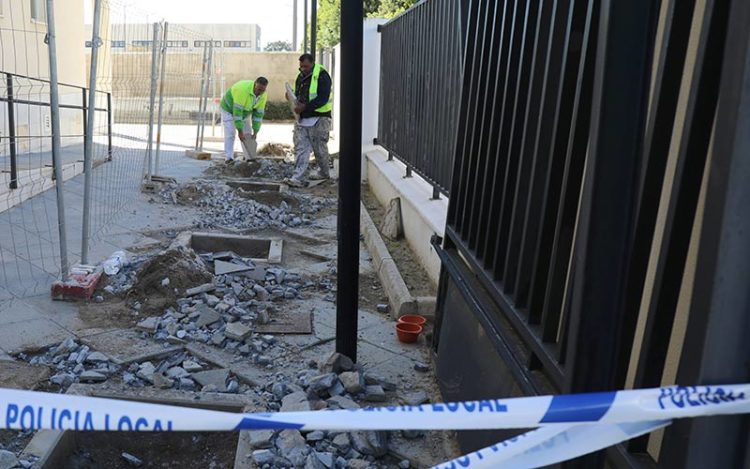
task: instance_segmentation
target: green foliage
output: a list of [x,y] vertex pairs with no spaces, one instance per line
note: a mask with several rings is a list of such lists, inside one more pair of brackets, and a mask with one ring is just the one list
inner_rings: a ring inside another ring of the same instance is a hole
[[267,44],[264,50],[267,52],[275,52],[292,51],[292,46],[290,42],[284,41],[276,41]]
[[284,121],[293,120],[294,116],[287,101],[269,101],[266,105],[264,119],[264,121]]
[[[319,0],[318,15],[318,34],[317,38],[319,46],[324,49],[329,49],[337,45],[340,41],[340,14],[341,0]],[[392,18],[401,13],[417,2],[417,0],[364,0],[364,9],[366,17]]]

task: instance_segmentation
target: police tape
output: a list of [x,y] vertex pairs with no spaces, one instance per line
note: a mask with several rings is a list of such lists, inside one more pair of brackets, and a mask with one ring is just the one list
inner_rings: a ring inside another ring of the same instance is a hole
[[[641,390],[487,400],[413,406],[391,406],[351,410],[242,414],[102,398],[0,389],[0,429],[23,430],[128,431],[225,431],[283,429],[343,431],[354,430],[481,430],[535,428],[540,429],[463,457],[442,467],[496,467],[498,461],[507,461],[508,467],[536,467],[529,462],[555,460],[570,454],[580,455],[609,446],[668,424],[673,419],[729,414],[750,413],[750,384],[718,386],[669,387]],[[586,441],[574,445],[573,441]]]
[[562,462],[594,452],[651,432],[669,425],[671,420],[651,422],[638,422],[615,424],[600,423],[594,424],[546,426],[436,466],[434,469],[455,469],[460,468],[483,469],[493,469],[499,467],[506,469],[525,469],[542,467]]

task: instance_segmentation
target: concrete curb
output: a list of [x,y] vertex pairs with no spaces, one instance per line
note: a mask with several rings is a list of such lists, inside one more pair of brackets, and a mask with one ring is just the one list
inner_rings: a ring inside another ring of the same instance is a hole
[[364,237],[365,243],[373,259],[373,264],[380,280],[388,297],[393,319],[396,319],[408,314],[420,314],[433,319],[435,298],[430,297],[416,298],[411,295],[396,265],[380,235],[365,206],[361,202],[360,207],[360,230]]

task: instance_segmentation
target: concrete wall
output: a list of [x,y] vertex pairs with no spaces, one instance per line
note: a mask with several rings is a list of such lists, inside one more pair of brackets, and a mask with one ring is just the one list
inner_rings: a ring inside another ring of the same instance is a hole
[[[0,0],[2,7],[0,18],[0,71],[43,80],[50,79],[48,48],[44,41],[47,29],[46,22],[32,20],[29,0]],[[68,0],[62,8],[59,1],[55,10],[56,26],[58,82],[62,84],[85,86],[84,9],[84,0]],[[17,105],[15,109],[16,136],[39,135],[50,136],[50,111],[48,107]],[[14,81],[16,99],[49,102],[49,86],[43,82],[17,77]],[[83,122],[82,112],[62,109],[61,114],[61,131],[63,135],[81,134]],[[50,147],[50,138],[22,139],[18,140],[17,149],[21,158],[28,151],[47,151]],[[61,104],[81,105],[82,97],[80,90],[60,85],[59,90]],[[0,106],[0,134],[7,132],[7,106]],[[9,153],[8,140],[3,138],[0,142],[0,157]],[[62,145],[79,144],[78,140],[63,138]]]
[[[229,87],[236,81],[264,76],[268,78],[270,82],[267,92],[269,101],[285,101],[285,82],[293,83],[298,73],[298,53],[266,53],[244,52],[215,57],[216,95],[221,96],[221,90]],[[114,96],[149,96],[149,77],[151,58],[150,53],[115,53],[110,55],[112,74],[128,73],[147,78],[138,87],[130,80],[114,80]],[[167,75],[177,76],[181,71],[197,78],[193,80],[180,80],[166,84],[168,96],[199,97],[200,68],[202,59],[199,53],[176,52],[170,49],[167,54]]]
[[299,52],[264,52],[262,53],[241,53],[225,54],[222,74],[227,87],[240,79],[252,79],[262,75],[269,79],[268,96],[269,101],[285,101],[285,83],[289,82],[292,86],[298,74],[298,64]]

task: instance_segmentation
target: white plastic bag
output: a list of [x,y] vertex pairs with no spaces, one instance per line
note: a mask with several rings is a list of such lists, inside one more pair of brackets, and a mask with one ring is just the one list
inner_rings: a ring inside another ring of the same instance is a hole
[[103,264],[103,268],[105,273],[110,276],[116,275],[120,270],[122,266],[126,265],[127,260],[125,251],[115,251]]

